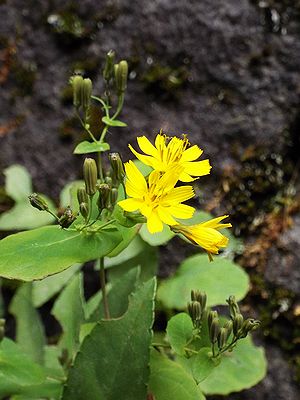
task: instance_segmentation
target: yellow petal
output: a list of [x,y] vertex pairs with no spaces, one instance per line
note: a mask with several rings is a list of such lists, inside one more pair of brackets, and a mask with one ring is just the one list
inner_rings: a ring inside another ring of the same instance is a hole
[[182,157],[181,161],[193,161],[199,158],[203,152],[197,145],[195,145],[191,147],[184,151]]
[[118,205],[124,209],[125,211],[132,212],[140,209],[142,203],[141,202],[141,201],[134,199],[126,199],[118,202]]
[[165,150],[166,152],[166,146],[165,144],[166,140],[166,136],[162,134],[159,133],[156,137],[155,142],[155,146],[158,151],[158,154],[161,158],[162,160],[162,155]]
[[182,165],[184,165],[184,172],[185,172],[190,175],[197,176],[201,176],[209,174],[212,167],[210,166],[209,161],[208,159],[206,160],[191,162],[186,162]]
[[125,164],[126,177],[131,184],[135,186],[135,191],[140,195],[138,196],[142,198],[143,196],[148,190],[147,184],[145,179],[141,173],[132,161],[130,161],[126,163]]
[[178,187],[174,188],[167,193],[163,198],[162,204],[173,204],[180,203],[194,197],[194,191],[192,186],[181,186],[183,187]]
[[179,204],[177,205],[173,205],[169,207],[169,210],[172,215],[176,218],[183,219],[187,219],[192,218],[193,215],[195,211],[195,208],[185,204]]
[[163,222],[168,225],[176,225],[177,223],[177,222],[172,216],[170,212],[170,208],[164,207],[159,206],[158,208],[157,206],[157,211],[158,215],[162,222]]
[[150,155],[154,157],[157,157],[158,154],[157,150],[152,144],[145,136],[142,136],[137,138],[137,141],[140,148],[144,153]]
[[180,173],[179,180],[186,183],[195,181],[198,178],[194,178],[192,177],[184,171]]
[[153,163],[153,159],[152,157],[147,155],[143,155],[139,153],[129,144],[128,146],[135,156],[141,161],[145,164],[151,166],[151,168]]
[[158,217],[157,213],[153,212],[152,212],[147,219],[147,227],[150,233],[152,233],[161,232],[163,229],[163,224],[159,217]]
[[207,221],[200,224],[199,225],[206,227],[217,229],[228,228],[232,227],[231,223],[225,223],[220,224],[220,222],[224,219],[229,217],[228,215],[224,215]]

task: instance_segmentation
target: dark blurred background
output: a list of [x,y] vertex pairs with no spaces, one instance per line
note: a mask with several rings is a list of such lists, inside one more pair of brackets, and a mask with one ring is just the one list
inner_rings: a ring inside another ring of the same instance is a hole
[[[229,213],[234,226],[234,233],[245,241],[244,251],[236,258],[251,276],[252,289],[244,304],[245,310],[253,309],[264,324],[257,341],[265,345],[269,362],[268,377],[254,389],[227,398],[292,400],[299,399],[300,365],[300,200],[299,196],[300,58],[300,0],[120,0],[44,1],[0,0],[0,147],[0,171],[12,163],[20,163],[30,170],[36,190],[50,195],[56,202],[63,185],[81,175],[81,158],[72,154],[73,147],[82,138],[79,124],[74,117],[69,77],[75,72],[93,79],[96,94],[103,91],[101,72],[106,52],[114,48],[118,59],[128,59],[130,72],[127,95],[121,119],[127,122],[128,128],[110,131],[109,140],[113,149],[121,152],[125,161],[129,158],[128,142],[134,144],[136,136],[144,134],[152,139],[161,128],[168,134],[188,133],[191,142],[199,144],[213,165],[211,175],[198,182],[198,205],[213,213]],[[184,255],[176,251],[176,241],[162,251],[161,275],[167,275]],[[170,251],[176,255],[169,259]]]

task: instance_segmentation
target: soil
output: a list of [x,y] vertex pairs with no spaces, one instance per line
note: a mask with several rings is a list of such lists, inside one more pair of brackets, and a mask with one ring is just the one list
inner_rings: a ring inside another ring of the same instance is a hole
[[[281,155],[284,161],[282,165],[283,183],[276,186],[276,191],[295,203],[296,193],[288,197],[283,190],[290,182],[297,193],[298,185],[298,169],[300,113],[299,101],[300,85],[300,3],[295,0],[226,0],[188,0],[159,0],[155,1],[133,0],[84,0],[80,2],[51,0],[40,2],[29,0],[1,0],[0,5],[0,83],[2,87],[0,99],[0,170],[13,163],[25,165],[31,173],[36,190],[52,197],[57,201],[60,191],[65,184],[81,175],[81,157],[72,155],[75,143],[79,141],[81,133],[73,114],[68,79],[73,72],[80,72],[93,79],[96,92],[102,93],[101,70],[106,52],[111,49],[115,50],[119,59],[125,58],[129,61],[130,77],[122,119],[128,123],[128,129],[111,130],[109,139],[113,150],[121,151],[124,161],[130,157],[127,142],[134,144],[137,135],[144,134],[151,138],[161,129],[170,134],[188,133],[191,142],[199,143],[213,164],[211,176],[202,178],[198,189],[200,205],[224,212],[237,205],[223,194],[228,192],[226,182],[232,190],[244,182],[228,181],[228,176],[240,176],[245,155],[251,149],[262,148],[270,156],[274,154]],[[299,399],[300,393],[295,377],[300,374],[299,335],[299,315],[296,311],[300,296],[299,269],[299,216],[295,218],[297,206],[289,214],[291,230],[283,229],[265,250],[263,263],[260,258],[241,257],[241,262],[249,271],[253,280],[253,289],[246,300],[262,318],[265,312],[277,312],[276,317],[266,321],[262,336],[257,338],[266,348],[270,368],[266,379],[256,387],[227,399]],[[175,242],[162,249],[160,275],[167,276],[184,256]],[[274,211],[274,193],[270,193],[269,185],[254,202],[251,208],[265,218]],[[242,236],[250,246],[262,237],[261,228],[248,231],[242,227]],[[284,288],[290,301],[286,309],[274,308],[276,293]],[[284,333],[279,328],[286,325],[286,320],[295,328],[294,334]],[[280,331],[283,338],[272,332],[273,326]],[[294,346],[286,346],[287,336],[293,342]],[[284,170],[287,161],[292,168],[288,171]],[[191,246],[185,255],[195,251]],[[257,169],[251,163],[253,175]],[[266,306],[262,311],[260,302]],[[245,192],[242,185],[239,193]]]

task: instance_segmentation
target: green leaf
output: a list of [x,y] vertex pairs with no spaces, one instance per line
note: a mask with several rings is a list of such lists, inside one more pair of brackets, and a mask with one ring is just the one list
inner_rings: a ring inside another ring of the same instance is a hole
[[[122,316],[126,311],[128,307],[128,302],[130,294],[134,291],[140,273],[139,268],[135,268],[124,274],[123,274],[121,278],[115,282],[108,294],[109,311],[112,318],[116,318]],[[104,314],[102,302],[102,298],[100,302],[97,306],[93,313],[89,318],[89,322],[96,322],[104,318]]]
[[109,150],[110,148],[109,144],[105,142],[93,142],[83,141],[77,145],[73,152],[75,154],[83,154],[99,152],[104,152]]
[[163,281],[158,290],[158,298],[167,308],[184,309],[190,297],[190,293],[192,289],[197,289],[206,292],[208,299],[208,306],[226,304],[226,299],[231,295],[235,295],[237,300],[241,300],[246,294],[249,288],[249,280],[248,276],[238,265],[231,261],[221,257],[215,257],[213,262],[209,262],[207,255],[194,255],[186,259],[179,267],[175,275]]
[[55,302],[51,312],[59,322],[63,329],[63,333],[58,345],[62,349],[67,349],[70,357],[77,351],[79,344],[80,325],[84,322],[84,308],[83,285],[83,279],[82,274],[77,274],[66,287],[62,292]]
[[251,387],[255,385],[263,379],[266,373],[266,361],[263,349],[253,345],[250,337],[248,337],[239,341],[235,349],[231,353],[227,352],[222,358],[220,365],[212,371],[212,372],[204,381],[199,384],[204,393],[209,394],[214,394],[227,395],[232,392],[237,392]]
[[149,384],[149,390],[154,396],[156,400],[205,400],[205,398],[201,391],[192,377],[180,364],[170,360],[154,350],[151,355],[151,374]]
[[106,125],[114,127],[126,127],[127,125],[127,124],[119,120],[111,119],[106,116],[105,115],[102,119],[102,123],[103,121]]
[[185,313],[179,313],[173,317],[168,321],[167,330],[167,338],[172,348],[176,353],[180,355],[184,355],[185,351],[184,349],[187,343],[193,336],[193,324],[190,316]]
[[[17,165],[13,165],[3,171],[6,178],[5,189],[7,194],[15,201],[15,205],[9,210],[0,215],[0,230],[19,230],[32,229],[44,225],[51,224],[55,218],[46,212],[40,211],[30,205],[28,197],[33,192],[31,178],[29,173],[23,166]],[[55,207],[52,201],[44,195],[41,195],[47,202],[51,210],[55,212]]]
[[157,246],[165,244],[171,239],[175,236],[175,235],[168,226],[164,224],[164,226],[162,232],[160,232],[152,234],[148,231],[146,224],[143,224],[142,228],[140,230],[140,235],[144,241],[148,243],[152,246]]
[[69,281],[80,268],[81,268],[82,264],[75,264],[75,265],[57,274],[48,277],[42,280],[33,282],[33,290],[32,294],[33,298],[33,303],[35,307],[39,307],[48,301],[62,289]]
[[153,247],[143,241],[138,234],[129,245],[126,249],[117,256],[112,258],[105,259],[105,265],[109,270],[109,279],[113,282],[117,279],[121,278],[124,273],[135,267],[139,266],[141,271],[140,276],[140,281],[145,281],[156,275],[158,268],[158,251],[157,247]]
[[30,231],[18,233],[7,237],[0,242],[0,276],[10,279],[16,279],[27,281],[42,279],[50,275],[60,272],[76,263],[81,263],[97,259],[106,255],[112,251],[121,241],[121,236],[116,228],[103,229],[99,233],[91,234],[76,231],[64,230],[57,226],[49,226]]
[[147,393],[147,385],[149,373],[149,348],[151,341],[151,329],[153,321],[155,286],[155,279],[152,279],[140,287],[130,299],[128,311],[121,319],[99,321],[90,334],[86,337],[76,358],[73,366],[70,370],[68,380],[64,389],[62,400],[80,400],[84,399],[95,400],[121,400],[145,400]]
[[58,399],[61,391],[61,383],[53,379],[48,379],[44,369],[40,365],[33,362],[32,359],[22,352],[19,347],[12,341],[6,338],[1,342],[0,349],[0,394],[1,398],[12,395],[20,395],[25,396],[29,399],[51,398]]
[[45,346],[44,350],[45,356],[45,371],[47,372],[47,376],[51,377],[52,379],[56,379],[62,381],[65,377],[65,373],[63,368],[60,362],[59,363],[59,358],[61,355],[61,349],[57,346],[51,345],[47,345],[49,346]]
[[34,308],[32,298],[32,283],[27,283],[20,286],[15,295],[10,306],[10,313],[14,315],[16,319],[17,328],[16,331],[16,339],[20,346],[32,359],[34,361],[40,364],[43,364],[44,358],[44,347],[46,340],[43,326],[39,315],[36,309]]
[[115,257],[125,249],[134,238],[138,232],[139,226],[137,225],[130,228],[128,227],[122,227],[124,226],[118,224],[118,230],[121,234],[122,235],[122,239],[119,243],[112,251],[107,254],[107,257]]
[[194,355],[188,360],[191,366],[191,371],[193,375],[193,376],[197,383],[201,382],[209,376],[215,368],[218,368],[219,364],[219,363],[213,360],[212,357],[211,348],[207,347],[205,347],[201,349],[197,355]]

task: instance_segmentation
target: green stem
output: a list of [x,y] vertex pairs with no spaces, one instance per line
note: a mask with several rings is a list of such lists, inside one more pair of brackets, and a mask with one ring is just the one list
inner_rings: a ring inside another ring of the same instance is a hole
[[114,120],[120,113],[123,107],[124,101],[124,93],[121,93],[121,94],[118,99],[118,104],[117,109],[115,113],[112,117],[111,119]]
[[87,224],[89,222],[92,214],[92,209],[93,201],[92,203],[93,196],[89,196],[89,212],[87,220]]
[[90,136],[92,140],[96,143],[98,143],[97,139],[95,137],[92,132],[88,129],[85,123],[81,118],[77,110],[76,113],[76,114],[81,123],[82,126]]
[[44,210],[46,211],[50,214],[58,221],[59,221],[59,217],[53,212],[49,209],[46,209],[48,210]]
[[106,290],[105,274],[104,263],[104,259],[102,256],[100,259],[100,279],[102,294],[103,303],[105,319],[110,319],[110,315],[109,308],[108,300]]
[[239,338],[234,338],[236,339],[233,339],[231,343],[221,350],[219,354],[221,354],[228,350],[234,345],[237,343],[238,339]]

